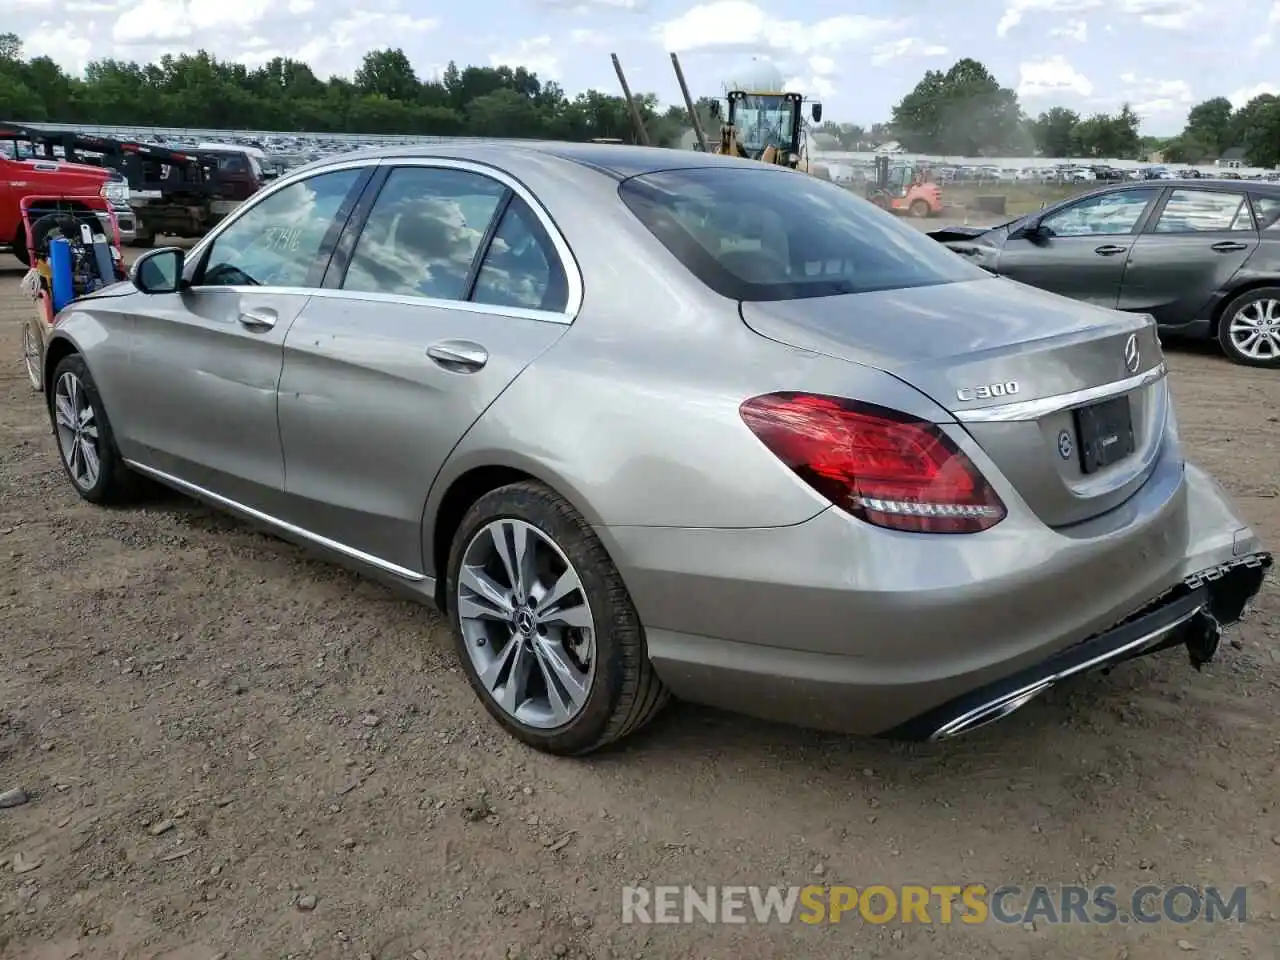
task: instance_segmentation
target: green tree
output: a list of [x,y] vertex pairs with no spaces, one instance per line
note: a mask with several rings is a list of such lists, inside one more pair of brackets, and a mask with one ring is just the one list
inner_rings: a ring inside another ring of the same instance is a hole
[[1082,118],[1074,111],[1061,107],[1055,107],[1043,113],[1033,122],[1032,131],[1037,147],[1043,156],[1058,158],[1077,156],[1081,153],[1081,145],[1077,130]]
[[1007,151],[1022,138],[1022,115],[1016,95],[1012,90],[1001,87],[985,66],[976,60],[965,57],[945,72],[930,70],[911,92],[893,108],[892,121],[899,140],[909,149],[923,152],[969,156],[993,155]]
[[361,94],[379,96],[396,101],[411,103],[417,100],[421,85],[412,65],[404,51],[398,48],[367,52],[364,56],[361,65],[356,71],[353,78],[355,87]]
[[1234,112],[1231,102],[1225,97],[1216,97],[1198,104],[1190,110],[1183,135],[1184,139],[1190,138],[1193,143],[1207,148],[1206,153],[1216,157],[1231,148],[1238,145],[1235,141],[1237,133],[1233,124]]
[[1264,94],[1250,101],[1238,111],[1235,117],[1240,145],[1244,148],[1246,161],[1252,166],[1274,168],[1280,165],[1280,99],[1270,94]]
[[1141,142],[1138,130],[1140,119],[1126,103],[1116,115],[1096,114],[1080,122],[1074,129],[1082,154],[1090,157],[1113,159],[1133,159],[1138,157],[1141,151]]

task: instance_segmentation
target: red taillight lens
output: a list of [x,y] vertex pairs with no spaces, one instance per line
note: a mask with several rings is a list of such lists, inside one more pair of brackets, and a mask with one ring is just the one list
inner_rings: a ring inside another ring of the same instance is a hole
[[833,397],[801,393],[776,393],[752,398],[741,405],[740,414],[747,425],[766,447],[823,496],[858,518],[872,524],[902,531],[938,533],[969,533],[987,530],[1007,515],[1003,503],[968,457],[936,425],[889,409]]

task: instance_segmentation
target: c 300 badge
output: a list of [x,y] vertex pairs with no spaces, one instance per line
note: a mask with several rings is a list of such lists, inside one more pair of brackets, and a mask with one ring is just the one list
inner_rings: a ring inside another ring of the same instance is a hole
[[1060,431],[1057,441],[1058,452],[1063,460],[1069,460],[1072,455],[1074,447],[1073,441],[1070,432],[1064,429]]

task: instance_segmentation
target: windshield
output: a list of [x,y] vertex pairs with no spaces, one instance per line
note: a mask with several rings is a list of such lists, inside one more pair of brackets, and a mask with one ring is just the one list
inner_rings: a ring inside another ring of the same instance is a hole
[[914,287],[989,278],[989,274],[893,216],[835,184],[792,171],[721,166],[659,172],[627,179],[618,189],[625,204],[686,268],[717,293],[736,300],[774,301]]
[[780,95],[748,94],[734,104],[734,118],[739,142],[750,154],[757,155],[769,146],[790,149],[792,142],[792,130],[793,112],[792,104]]

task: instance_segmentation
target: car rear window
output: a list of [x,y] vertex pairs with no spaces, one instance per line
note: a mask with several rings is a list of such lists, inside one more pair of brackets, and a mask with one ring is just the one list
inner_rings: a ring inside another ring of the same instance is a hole
[[713,290],[734,300],[775,301],[907,288],[989,278],[989,273],[967,262],[918,230],[831,182],[788,171],[723,166],[655,172],[626,179],[619,187],[621,199],[651,232],[690,271]]

